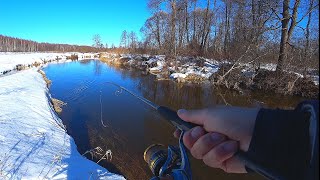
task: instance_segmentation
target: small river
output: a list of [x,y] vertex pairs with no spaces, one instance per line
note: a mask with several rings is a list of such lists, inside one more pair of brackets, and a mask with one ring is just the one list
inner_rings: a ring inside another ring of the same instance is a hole
[[[114,82],[160,105],[168,106],[176,110],[180,108],[186,108],[186,109],[207,107],[219,104],[225,104],[250,107],[256,106],[289,108],[294,107],[301,99],[301,98],[277,96],[260,92],[240,94],[236,92],[224,89],[214,88],[209,85],[205,85],[179,84],[169,80],[157,81],[153,75],[143,73],[140,71],[117,67],[113,67],[97,60],[88,60],[57,64],[50,64],[44,70],[48,77],[52,82],[50,89],[51,96],[60,100],[66,103],[60,116],[67,128],[68,133],[73,137],[81,154],[91,149],[99,146],[104,150],[112,150],[112,160],[103,160],[99,164],[105,167],[110,171],[124,175],[127,179],[134,180],[141,180],[148,179],[153,175],[143,159],[143,152],[150,145],[156,143],[176,145],[178,141],[172,135],[174,128],[163,119],[149,107],[134,97],[125,92],[119,93],[117,87],[104,83],[109,81]],[[262,179],[258,176],[253,174],[238,175],[240,174],[227,174],[220,170],[206,167],[201,161],[190,158],[194,179],[198,180],[217,179],[240,179]]]

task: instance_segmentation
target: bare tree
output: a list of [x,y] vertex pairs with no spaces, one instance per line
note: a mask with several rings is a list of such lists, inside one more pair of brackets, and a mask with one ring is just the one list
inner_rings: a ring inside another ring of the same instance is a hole
[[103,48],[102,39],[101,41],[101,36],[99,34],[95,34],[93,37],[93,43],[94,41],[93,47],[98,48]]
[[129,35],[129,38],[128,38],[130,41],[129,46],[131,49],[131,51],[134,51],[137,47],[137,40],[138,42],[137,36],[135,32],[131,31]]
[[127,32],[128,31],[124,30],[121,35],[120,45],[118,46],[126,48],[128,47],[128,42],[127,44],[128,39],[127,36],[128,38]]
[[[286,61],[287,53],[287,47],[290,42],[290,39],[292,35],[292,33],[296,25],[297,18],[297,14],[299,3],[300,5],[300,0],[295,0],[295,1],[292,14],[290,16],[290,0],[283,0],[283,4],[282,17],[283,15],[281,22],[282,26],[281,33],[281,38],[279,55],[278,62],[276,70],[278,71],[282,71],[284,64],[285,59]],[[291,22],[290,26],[289,28],[289,24]]]
[[176,5],[176,0],[170,0],[171,14],[171,25],[170,23],[171,29],[170,36],[170,40],[171,52],[170,50],[171,54],[177,55],[176,54],[176,16],[177,12]]
[[[305,46],[304,50],[303,61],[306,62],[311,53],[310,52],[310,26],[312,17],[312,13],[309,13],[306,26],[305,33],[305,40],[306,38]],[[314,0],[310,0],[309,5],[308,11],[312,11],[313,5],[314,7]],[[305,67],[304,73],[306,73],[306,69]]]
[[230,41],[230,22],[231,16],[230,18],[231,14],[230,16],[232,9],[232,4],[231,0],[226,0],[225,3],[225,28],[224,45],[224,52],[226,56],[228,53],[228,48]]
[[[315,19],[316,13],[312,14],[310,13],[318,7],[318,0],[271,0],[267,1],[255,0],[207,0],[203,1],[193,0],[148,0],[148,6],[151,11],[151,17],[147,19],[141,30],[143,34],[143,42],[139,42],[139,47],[144,48],[156,53],[162,53],[174,55],[176,51],[180,54],[207,56],[219,59],[223,59],[227,58],[234,61],[240,57],[243,53],[247,53],[247,56],[241,59],[254,59],[258,64],[263,61],[273,62],[278,61],[278,65],[277,69],[283,69],[283,65],[287,55],[290,55],[290,62],[294,62],[301,61],[302,57],[306,60],[314,59],[317,55],[319,50],[316,46],[318,36],[314,30],[311,30],[311,26],[315,26]],[[126,39],[122,44],[126,41],[126,46],[131,46],[131,41],[127,33]],[[246,50],[249,45],[251,46],[249,51]],[[312,29],[319,30],[318,26]],[[310,19],[303,21],[303,18]]]

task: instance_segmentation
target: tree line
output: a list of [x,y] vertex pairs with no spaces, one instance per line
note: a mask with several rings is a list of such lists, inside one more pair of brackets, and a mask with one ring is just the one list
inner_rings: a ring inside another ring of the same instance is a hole
[[2,35],[0,35],[0,52],[31,52],[48,51],[69,52],[95,52],[99,50],[97,48],[89,46],[81,46],[75,45],[61,44],[43,43],[39,43],[34,41],[21,39]]
[[144,38],[138,41],[134,32],[123,31],[120,40],[120,48],[133,52],[143,50],[143,52],[173,55],[205,56],[217,59],[239,60],[256,63],[265,62],[274,62],[278,64],[277,70],[281,70],[288,66],[305,66],[318,67],[319,63],[319,0],[201,0],[148,0],[148,7],[151,12],[152,16],[147,19],[140,31]]

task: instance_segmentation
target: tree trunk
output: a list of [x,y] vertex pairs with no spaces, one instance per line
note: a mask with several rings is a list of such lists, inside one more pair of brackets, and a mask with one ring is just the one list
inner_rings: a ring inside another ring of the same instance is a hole
[[188,29],[189,24],[188,9],[188,0],[186,0],[185,5],[185,30],[187,43],[188,45],[190,41],[189,34],[189,27]]
[[197,0],[195,0],[194,3],[194,9],[193,14],[194,12],[193,17],[193,36],[192,39],[194,43],[196,40],[196,10]]
[[289,0],[284,0],[283,3],[283,9],[282,16],[283,14],[282,23],[281,38],[279,55],[278,59],[278,63],[277,66],[276,71],[279,72],[283,70],[283,64],[286,58],[287,50],[288,31],[288,27],[290,18],[289,9]]
[[156,32],[156,36],[159,48],[161,51],[161,46],[160,31],[160,16],[159,18],[160,14],[157,14],[156,19],[156,25],[157,23],[156,28],[157,28]]
[[171,53],[175,55],[176,53],[176,31],[175,33],[176,29],[176,0],[171,0],[171,7],[172,11],[171,18],[171,43],[170,41],[171,45]]
[[204,49],[206,41],[206,39],[208,36],[207,30],[208,31],[210,31],[209,13],[210,1],[211,0],[207,0],[207,6],[204,19],[204,26],[202,34],[201,42],[200,46],[200,50],[202,54],[204,53]]
[[[312,13],[309,13],[308,16],[308,18],[306,28],[306,42],[304,51],[303,60],[304,62],[302,63],[306,64],[307,62],[307,60],[309,55],[310,49],[309,51],[310,45],[310,25],[312,17]],[[309,12],[310,11],[313,6],[314,2],[314,0],[310,0],[309,8]],[[304,72],[305,75],[307,70],[307,69],[305,67]]]
[[293,31],[297,24],[297,20],[298,8],[300,4],[300,0],[296,0],[294,4],[293,13],[292,12],[291,22],[288,33],[288,38],[287,42],[289,43],[292,36]]
[[230,19],[229,14],[231,7],[231,2],[228,0],[226,1],[225,10],[225,29],[224,44],[224,54],[227,55],[228,48],[230,36]]

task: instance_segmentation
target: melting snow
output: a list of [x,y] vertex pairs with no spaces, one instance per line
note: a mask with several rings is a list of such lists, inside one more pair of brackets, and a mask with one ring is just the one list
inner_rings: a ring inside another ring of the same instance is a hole
[[7,71],[15,69],[17,65],[24,65],[26,66],[34,64],[32,63],[44,64],[45,62],[54,61],[58,59],[63,61],[63,62],[67,61],[67,56],[76,55],[78,56],[79,60],[86,59],[92,59],[98,55],[99,54],[89,53],[38,53],[17,53],[4,52],[0,53],[0,74],[1,74],[5,71]]
[[[67,134],[63,128],[62,121],[57,116],[48,102],[48,90],[42,76],[38,73],[36,67],[28,70],[18,72],[14,74],[6,76],[0,78],[0,149],[0,179],[125,179],[122,176],[110,173],[104,168],[80,155],[75,144],[73,139]],[[0,66],[2,71],[13,67],[18,63],[31,63],[42,57],[54,58],[58,54],[51,53],[47,54],[41,53],[22,55],[23,54],[13,55],[8,53],[0,55]]]

